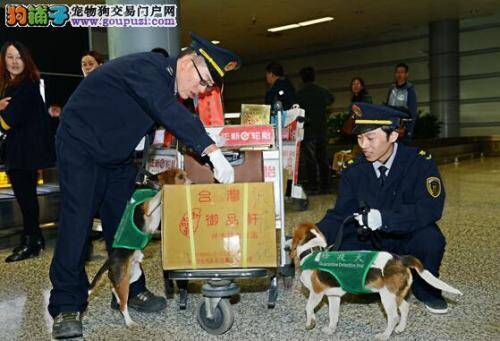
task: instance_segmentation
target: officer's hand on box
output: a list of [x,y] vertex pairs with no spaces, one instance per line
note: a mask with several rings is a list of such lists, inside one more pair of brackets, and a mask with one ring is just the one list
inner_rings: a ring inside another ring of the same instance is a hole
[[221,183],[234,183],[234,169],[226,159],[219,148],[215,147],[215,145],[213,145],[208,148],[207,153],[208,157],[209,157],[214,169],[214,175],[215,179]]
[[380,211],[376,209],[370,209],[365,212],[361,213],[356,213],[354,214],[354,218],[358,223],[361,227],[369,228],[373,231],[378,230],[382,225],[382,219]]

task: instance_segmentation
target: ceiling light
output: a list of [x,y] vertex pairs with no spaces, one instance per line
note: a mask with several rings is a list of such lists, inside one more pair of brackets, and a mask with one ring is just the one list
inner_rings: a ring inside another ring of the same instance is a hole
[[278,27],[269,28],[268,31],[271,32],[276,32],[291,29],[301,27],[297,24],[289,24],[291,25],[287,25]]
[[218,44],[221,42],[217,40],[215,40],[210,41],[214,44]]
[[325,18],[321,18],[307,21],[301,22],[297,25],[302,26],[307,26],[320,23],[327,22],[334,20],[334,18],[332,17],[323,17]]
[[188,47],[182,47],[181,50],[182,51],[186,50]]
[[276,32],[291,29],[308,26],[320,23],[327,22],[334,20],[334,18],[332,17],[322,17],[324,18],[320,18],[301,22],[277,27],[273,27],[266,30],[272,32]]

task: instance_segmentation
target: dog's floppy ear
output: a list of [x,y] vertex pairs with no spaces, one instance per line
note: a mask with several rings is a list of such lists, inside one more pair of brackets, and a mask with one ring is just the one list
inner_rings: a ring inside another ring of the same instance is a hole
[[316,236],[310,232],[313,229],[315,229],[315,225],[311,223],[307,222],[299,224],[296,228],[295,228],[292,241],[291,248],[290,256],[291,258],[295,258],[297,256],[296,252],[297,246],[301,243],[305,243],[306,239],[310,234],[313,239]]
[[304,236],[304,231],[301,224],[300,226],[296,226],[294,230],[293,237],[290,241],[290,256],[293,260],[297,255],[296,250],[299,243],[303,240]]

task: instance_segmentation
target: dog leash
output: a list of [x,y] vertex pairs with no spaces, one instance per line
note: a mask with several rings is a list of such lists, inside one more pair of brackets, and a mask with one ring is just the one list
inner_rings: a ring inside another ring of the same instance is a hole
[[332,245],[327,246],[326,251],[339,251],[341,245],[343,241],[343,236],[344,228],[345,224],[350,223],[348,222],[354,221],[354,216],[352,215],[344,219],[344,220],[339,228],[336,235],[335,241]]
[[[355,215],[351,215],[345,218],[338,230],[336,236],[334,243],[326,247],[325,251],[339,251],[340,248],[343,241],[344,227],[346,224],[355,221],[354,216]],[[369,238],[375,250],[381,250],[381,238],[378,231],[373,231],[368,228],[364,227],[360,227],[358,230],[358,236],[365,237]]]
[[[334,244],[328,246],[326,250],[329,251],[339,251],[341,245],[343,241],[343,237],[344,227],[347,223],[354,221],[354,219],[355,221],[354,214],[345,218],[338,230],[337,233]],[[359,201],[360,213],[366,215],[369,209],[367,204],[363,201]],[[359,234],[359,229],[358,231],[358,236]]]

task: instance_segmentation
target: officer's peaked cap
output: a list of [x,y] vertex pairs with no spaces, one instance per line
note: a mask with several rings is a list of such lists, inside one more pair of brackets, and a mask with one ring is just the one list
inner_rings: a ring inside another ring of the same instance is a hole
[[238,69],[241,65],[241,59],[234,53],[228,50],[218,46],[207,40],[193,33],[190,33],[192,40],[190,47],[199,55],[205,59],[207,65],[213,80],[220,87],[222,83],[222,79],[227,72]]
[[389,106],[365,103],[353,103],[350,108],[351,113],[354,115],[354,127],[352,133],[357,135],[362,134],[375,129],[383,127],[387,127],[392,129],[396,129],[403,126],[405,120],[408,119],[408,114],[395,109]]

